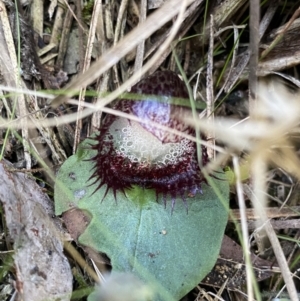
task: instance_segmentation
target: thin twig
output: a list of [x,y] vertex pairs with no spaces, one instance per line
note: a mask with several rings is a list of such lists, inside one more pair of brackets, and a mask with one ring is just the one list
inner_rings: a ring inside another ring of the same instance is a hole
[[253,299],[254,301],[253,288],[253,283],[254,275],[251,263],[250,254],[251,253],[249,247],[249,238],[248,233],[247,222],[245,210],[246,209],[245,204],[243,189],[241,182],[241,177],[238,159],[235,155],[233,158],[233,162],[234,170],[236,178],[236,187],[238,198],[242,229],[243,239],[243,245],[245,257],[246,267],[247,290],[248,300],[252,301]]
[[[265,211],[268,219],[279,218],[285,218],[290,217],[288,218],[294,217],[298,217],[300,213],[300,206],[293,206],[295,207],[286,208],[282,208],[282,209],[275,207],[269,207],[265,208]],[[254,209],[250,208],[246,209],[247,220],[255,220],[260,218],[260,216]],[[232,211],[231,209],[232,215],[237,221],[241,220],[240,211],[237,209],[233,209]],[[230,218],[229,221],[233,221]]]
[[260,0],[250,0],[250,20],[249,24],[250,30],[250,44],[249,46],[250,50],[249,73],[249,101],[250,115],[253,111],[253,107],[254,108],[257,96],[257,77],[256,72],[258,63],[259,39],[259,32],[260,10]]
[[[143,63],[145,47],[145,40],[143,40],[137,47],[135,63],[134,68],[134,73],[138,72],[142,67]],[[140,9],[140,13],[139,24],[141,24],[144,22],[145,22],[147,15],[147,0],[141,0]]]
[[96,283],[100,283],[100,280],[94,270],[88,265],[86,261],[77,250],[70,242],[65,242],[64,245],[64,250],[65,250],[70,254],[83,270],[84,270],[93,278]]
[[286,285],[289,296],[292,301],[299,301],[298,297],[297,292],[291,273],[281,246],[275,232],[269,220],[265,225],[265,229],[267,233],[277,260],[279,266]]
[[[100,8],[102,4],[100,0],[95,0],[91,23],[85,56],[83,68],[83,72],[85,72],[90,66],[93,47],[95,38],[96,28],[97,28],[98,16],[100,12]],[[82,112],[83,108],[84,108],[82,104],[84,101],[86,89],[86,87],[82,87],[80,91],[79,98],[79,102],[77,110],[78,113],[76,123],[74,142],[73,148],[73,152],[75,155],[77,148],[77,147],[80,141],[81,132],[82,128]]]
[[[206,107],[208,121],[213,124],[214,122],[214,95],[213,72],[213,62],[214,40],[214,30],[213,32],[214,24],[213,17],[211,14],[210,19],[210,37],[209,41],[208,58],[207,65],[206,88],[206,95],[207,109]],[[215,143],[215,136],[214,131],[210,131],[207,135],[208,141],[210,145],[210,146],[207,150],[208,155],[210,159],[216,158],[215,157],[214,147]]]
[[[120,5],[117,18],[117,22],[114,35],[114,40],[113,44],[114,46],[122,39],[124,30],[124,18],[126,21],[126,12],[128,4],[128,0],[122,0]],[[113,72],[115,85],[118,87],[120,86],[120,82],[119,78],[118,69],[119,69],[117,64],[116,63],[113,67]]]
[[[294,254],[299,248],[299,244],[297,243],[295,243],[295,244],[292,251],[290,253],[288,258],[288,262],[290,263]],[[282,275],[280,275],[276,281],[273,287],[272,286],[272,291],[275,292],[282,281]],[[299,240],[300,236],[300,231],[298,230],[295,236],[295,239],[298,240]],[[268,301],[271,299],[270,297]],[[300,228],[299,226],[298,229]],[[280,296],[275,296],[278,297]],[[284,286],[283,287],[284,289]]]

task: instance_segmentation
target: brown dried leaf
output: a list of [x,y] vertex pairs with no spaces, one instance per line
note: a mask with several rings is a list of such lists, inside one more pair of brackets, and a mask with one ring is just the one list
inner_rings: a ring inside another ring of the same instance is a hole
[[17,278],[18,284],[17,288],[20,300],[40,301],[41,300],[69,300],[72,292],[72,276],[69,264],[63,253],[63,246],[60,233],[52,218],[54,214],[52,204],[48,196],[42,192],[39,186],[25,174],[17,172],[13,172],[9,170],[13,165],[3,160],[0,163],[0,200],[4,207],[7,226],[12,239],[14,240],[14,245],[15,253],[14,258],[17,274]]

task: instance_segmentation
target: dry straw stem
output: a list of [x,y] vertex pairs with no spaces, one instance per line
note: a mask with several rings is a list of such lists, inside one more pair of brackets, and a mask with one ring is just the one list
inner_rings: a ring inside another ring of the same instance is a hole
[[275,232],[272,226],[269,221],[267,221],[264,228],[266,230],[267,234],[272,246],[279,266],[284,280],[289,294],[289,296],[292,301],[296,301],[299,300],[298,297],[297,291],[295,287],[295,285],[284,254],[282,249]]
[[[64,61],[65,56],[67,51],[68,43],[73,21],[74,15],[73,10],[75,9],[75,5],[71,3],[68,7],[65,17],[63,25],[63,28],[60,39],[59,48],[58,54],[55,62],[55,66],[56,70],[61,70],[63,69]],[[43,47],[39,52],[43,50]],[[53,45],[55,44],[51,44],[49,45]],[[48,46],[44,47],[45,48]]]
[[[98,16],[98,20],[97,24],[96,35],[99,42],[99,54],[100,56],[105,52],[108,47],[108,43],[107,38],[109,35],[107,27],[105,27],[104,18],[105,12],[108,8],[100,5],[100,9]],[[97,103],[101,99],[100,95],[102,95],[108,91],[111,74],[111,72],[107,71],[97,80],[96,89],[97,93],[99,93],[97,97],[94,97],[92,103]],[[93,132],[100,128],[101,122],[102,112],[98,111],[92,115],[91,124],[91,128],[90,132]],[[101,0],[96,4],[98,5],[100,1],[101,4]]]
[[[188,31],[193,25],[196,21],[201,11],[199,7],[203,0],[196,0],[187,8],[183,18],[184,23],[182,25],[176,37],[178,41],[179,40],[184,37]],[[176,42],[174,42],[172,46],[171,44],[160,57],[152,67],[149,71],[149,75],[153,73],[160,67],[170,54],[177,47]],[[149,57],[150,54],[156,51],[169,35],[171,29],[168,29],[153,45],[146,53],[145,58]],[[176,63],[175,62],[174,57],[171,57],[170,67],[175,67]],[[187,60],[185,63],[188,64]],[[189,51],[186,51],[186,55],[187,53]],[[173,66],[171,65],[173,61]]]
[[[136,82],[140,75],[145,73],[161,55],[172,41],[176,34],[181,24],[186,6],[189,1],[187,0],[181,2],[181,6],[176,7],[181,9],[176,21],[174,24],[169,36],[166,40],[161,47],[145,65],[139,74],[135,74],[126,82],[116,90],[111,93],[105,97],[94,106],[93,109],[89,108],[82,112],[82,118],[86,117],[98,110],[107,111],[106,105],[116,98],[130,86]],[[92,70],[96,69],[94,67],[100,62],[107,57],[108,53],[114,52],[114,50],[119,49],[118,45],[122,44],[124,47],[123,42],[124,40],[128,41],[127,37],[130,36],[129,41],[131,38],[132,32],[138,31],[140,28],[144,28],[144,25],[151,20],[150,24],[155,21],[158,17],[156,12],[151,15],[144,24],[134,30],[130,33],[115,47],[102,56],[99,61],[94,64],[88,71],[78,78],[85,78],[88,82],[92,82],[94,80],[87,78],[86,75],[91,73],[91,69]],[[59,117],[54,120],[47,120],[41,121],[41,124],[50,126],[63,124],[67,123],[72,122],[77,119],[77,113],[72,113],[74,114],[69,114],[62,117]],[[17,127],[16,120],[3,125],[5,127],[9,126],[12,127]],[[58,97],[53,100],[56,104],[60,104],[60,100],[66,99]],[[78,80],[75,80],[75,84],[78,85]],[[31,127],[32,123],[27,126]],[[157,16],[153,19],[153,15]],[[165,21],[168,18],[164,18]],[[55,102],[56,99],[59,102]],[[170,2],[175,2],[175,0]],[[72,92],[71,94],[76,92]],[[0,123],[0,127],[2,126]]]
[[[214,20],[212,14],[210,17],[210,35],[208,53],[207,71],[206,82],[206,89],[207,117],[210,122],[213,123],[214,117],[214,93],[213,70],[213,61],[214,41],[213,32],[214,24]],[[215,153],[214,149],[215,143],[215,136],[213,131],[209,132],[207,136],[210,147],[207,148],[208,157],[211,159],[215,159]]]
[[[240,79],[245,69],[248,65],[250,58],[251,51],[250,50],[250,45],[249,48],[243,53],[242,57],[240,57],[239,61],[236,65],[232,63],[231,62],[232,67],[227,72],[228,75],[225,77],[229,79],[228,80],[225,85],[224,87],[224,91],[227,92],[231,91],[234,86]],[[270,23],[273,19],[273,17],[279,5],[280,4],[276,2],[269,5],[266,12],[262,18],[262,19],[259,25],[259,41],[260,41],[268,27],[269,27]],[[233,56],[232,62],[233,61],[235,57]],[[257,72],[257,69],[254,70]],[[236,45],[237,49],[238,45]]]
[[96,283],[100,283],[100,279],[95,271],[90,267],[86,261],[72,244],[68,241],[67,241],[65,242],[64,243],[64,247],[65,251],[67,251],[79,265],[82,269],[86,271],[94,280]]
[[239,166],[238,159],[235,155],[233,158],[233,164],[236,177],[236,187],[240,212],[242,229],[243,249],[245,256],[246,269],[247,281],[247,291],[249,300],[253,300],[253,286],[252,282],[256,280],[254,280],[254,275],[253,268],[251,264],[251,260],[250,255],[251,253],[249,243],[249,239],[247,223],[246,214],[246,208],[243,189],[241,181],[241,175]]
[[259,32],[260,6],[260,0],[250,0],[250,20],[249,24],[250,30],[250,43],[249,47],[250,51],[249,72],[249,101],[250,115],[254,108],[257,96],[257,76],[256,72],[258,63],[259,51],[259,39],[260,41]]
[[[1,10],[0,19],[0,67],[2,71],[3,76],[6,82],[10,87],[14,87],[18,89],[27,88],[23,81],[20,77],[19,70],[19,65],[17,57],[10,25],[5,5],[1,0],[0,2],[0,12]],[[31,168],[31,157],[29,152],[28,135],[29,137],[27,122],[27,118],[21,118],[20,123],[22,134],[24,150],[24,156],[26,163],[26,168],[29,169]],[[14,103],[11,107],[16,107],[17,116],[27,116],[25,97],[22,93],[14,98]]]
[[[117,45],[118,43],[123,37],[125,29],[126,13],[127,8],[129,0],[122,0],[120,4],[120,7],[118,13],[115,31],[113,35],[114,37],[113,46]],[[118,65],[116,64],[113,66],[114,80],[116,82],[116,86],[118,86],[120,85],[118,73]]]
[[[300,210],[300,206],[292,206],[294,207],[285,208],[279,209],[281,208],[273,207],[265,208],[266,214],[267,215],[268,219],[279,218],[285,218],[298,217],[299,215]],[[250,208],[249,207],[246,211],[247,220],[256,220],[260,218],[260,214],[259,216],[254,209]],[[234,220],[230,217],[232,216],[237,221],[241,220],[240,210],[238,209],[233,209],[230,214],[229,221],[233,221]],[[278,222],[283,224],[283,225],[291,221],[292,220],[280,220],[276,222]],[[296,223],[300,223],[300,220],[296,220],[299,221]],[[288,228],[292,228],[290,227],[285,227]],[[284,226],[282,229],[285,228]]]
[[[250,51],[249,72],[248,86],[249,88],[249,101],[250,117],[252,114],[255,110],[257,98],[258,87],[258,81],[256,73],[258,63],[259,49],[259,39],[260,41],[259,32],[260,8],[260,0],[250,0],[250,19],[249,23],[250,31],[250,43],[249,47]],[[253,289],[258,287],[253,285],[254,279],[254,275],[249,254],[250,250],[246,249],[245,255],[246,259],[247,290],[249,301],[255,300],[254,299]],[[244,247],[246,247],[248,242],[248,230],[246,220],[242,218],[242,230],[244,243]],[[238,199],[239,199],[239,204],[245,211],[245,203],[244,199],[240,200],[241,194]],[[237,160],[235,160],[236,165],[235,170],[239,171],[237,164]],[[245,219],[245,212],[243,212],[243,216]]]
[[[138,44],[138,42],[149,36],[157,29],[174,16],[178,11],[180,12],[173,26],[169,36],[160,48],[147,63],[139,74],[135,74],[125,83],[121,87],[99,101],[93,109],[88,108],[82,112],[82,118],[86,117],[98,110],[103,110],[106,105],[116,98],[130,86],[136,82],[139,77],[150,69],[153,64],[161,55],[173,40],[182,22],[186,5],[191,2],[190,0],[182,1],[172,0],[150,16],[143,24],[132,31],[120,42],[116,46],[109,50],[85,73],[80,76],[68,86],[69,89],[65,96],[56,97],[51,104],[57,105],[68,99],[68,95],[75,94],[79,90],[81,86],[87,85],[95,80],[99,76],[117,62]],[[77,113],[73,113],[65,116],[59,117],[54,120],[46,120],[40,122],[44,126],[53,126],[73,122],[77,117]],[[0,127],[4,127],[19,128],[18,120],[0,124]],[[28,127],[34,127],[33,123],[28,123]],[[177,5],[179,1],[181,5]],[[137,36],[141,38],[136,38]]]
[[[257,103],[253,112],[253,117],[241,123],[234,120],[215,119],[214,125],[204,120],[199,120],[196,125],[202,130],[209,131],[215,129],[216,137],[231,148],[241,151],[247,151],[250,156],[252,164],[253,198],[253,203],[256,210],[256,214],[260,217],[260,224],[264,223],[268,235],[273,247],[285,281],[291,300],[297,300],[297,293],[287,264],[278,240],[270,223],[267,219],[267,214],[265,209],[267,202],[266,195],[266,173],[268,165],[272,164],[276,165],[300,178],[299,166],[300,162],[296,154],[293,150],[289,138],[288,133],[298,128],[299,123],[300,105],[300,92],[294,93],[289,92],[285,86],[277,80],[273,78],[269,80],[263,80],[258,83],[257,96]],[[188,122],[193,123],[189,118]]]
[[[146,19],[144,23],[133,30],[120,41],[119,43],[109,50],[95,63],[91,67],[88,71],[81,75],[70,84],[66,89],[66,95],[59,96],[50,103],[55,107],[64,102],[70,97],[74,95],[75,91],[79,90],[81,86],[86,86],[92,83],[102,74],[117,63],[123,57],[136,47],[139,44],[146,39],[154,32],[179,13],[183,5],[188,5],[194,1],[188,0],[184,2],[181,0],[170,0],[168,2]],[[111,101],[111,100],[107,101],[103,101],[103,107]],[[88,112],[87,116],[92,112]]]
[[44,18],[43,20],[44,13],[44,1],[38,0],[33,0],[31,4],[31,18],[34,31],[40,35],[40,36],[44,36],[43,35]]
[[[230,64],[229,71],[227,71],[227,74],[224,83],[218,93],[215,99],[219,99],[221,94],[222,94],[226,87],[228,82],[232,80],[232,76],[234,75],[235,71],[236,59],[238,54],[239,46],[239,33],[238,29],[245,29],[246,25],[239,26],[233,25],[234,26],[230,26],[226,27],[226,30],[231,29],[233,29],[234,35],[234,46],[231,63]],[[219,36],[223,31],[223,29],[221,30],[215,34],[215,37]]]
[[261,152],[254,154],[253,159],[252,166],[253,188],[253,194],[252,203],[256,211],[260,216],[260,220],[256,222],[258,227],[262,225],[267,234],[273,249],[284,280],[290,297],[292,301],[298,300],[298,296],[292,276],[284,254],[278,239],[274,230],[267,217],[265,208],[267,204],[267,199],[265,191],[267,186],[266,181],[267,164],[268,160],[267,153]]
[[[96,0],[94,4],[94,8],[92,16],[91,24],[89,32],[88,39],[85,56],[83,67],[83,72],[87,71],[90,66],[91,62],[92,52],[95,39],[96,30],[98,21],[98,16],[100,12],[101,6],[102,5],[100,0]],[[75,131],[74,144],[73,149],[73,153],[75,153],[78,145],[80,141],[81,132],[82,128],[82,119],[81,114],[83,110],[84,106],[83,107],[82,102],[84,102],[86,90],[86,86],[85,86],[80,89],[78,108],[77,106],[77,110],[78,114],[77,117]]]
[[[65,15],[65,8],[61,7],[63,6],[58,6],[56,11],[56,15],[54,25],[52,29],[50,44],[54,44],[58,47],[59,43],[61,37],[63,26]],[[53,60],[52,64],[54,62]]]
[[[297,243],[295,243],[295,244],[292,251],[290,253],[288,257],[287,263],[288,262],[290,264],[294,256],[295,252],[297,252],[299,248],[299,244]],[[273,288],[273,292],[274,290],[275,292],[280,285],[282,281],[282,274],[276,281]],[[298,229],[297,233],[294,238],[296,239],[294,240],[299,240],[300,236],[300,227],[298,227]],[[285,286],[283,286],[279,293],[278,292],[277,296],[278,298],[281,294],[281,293],[285,288]],[[294,277],[298,272],[298,270],[296,270],[293,275]],[[299,277],[298,278],[299,280]],[[270,298],[269,299],[270,301]]]
[[[266,153],[266,159],[283,164],[284,164],[280,156],[273,156],[276,152],[281,151],[281,156],[287,153],[292,156],[292,150],[285,146],[291,146],[287,135],[293,129],[298,128],[300,109],[299,102],[300,98],[299,94],[292,94],[285,88],[283,84],[276,80],[272,80],[268,82],[260,82],[258,86],[258,96],[259,98],[253,118],[248,118],[242,121],[228,118],[215,118],[215,124],[210,124],[204,118],[195,122],[189,118],[185,118],[186,122],[196,126],[201,130],[207,131],[214,130],[218,140],[229,146],[233,149],[246,151],[250,153],[261,152]],[[300,172],[289,163],[289,170],[300,178]],[[297,160],[294,155],[293,160]]]
[[[71,115],[69,114],[64,116],[64,118],[58,118],[39,120],[38,123],[33,119],[28,121],[29,128],[36,128],[37,124],[41,127],[46,127],[56,126],[74,121],[76,117],[76,113]],[[155,122],[149,121],[149,125],[154,126],[158,128],[177,135],[195,142],[198,140],[193,136],[185,134],[180,131],[167,127]],[[142,123],[143,121],[142,119],[130,114],[119,111],[106,107],[100,109],[105,113],[114,115]],[[19,128],[18,119],[11,121],[3,120],[3,117],[1,121],[5,121],[7,123],[0,123],[0,128],[6,128],[8,127],[17,129]],[[88,108],[92,111],[97,111],[97,106],[91,104],[85,103],[84,106]],[[227,157],[227,152],[221,147],[215,146],[215,150],[220,153],[225,154]],[[209,145],[205,140],[200,140],[199,142],[208,148]],[[70,100],[69,103],[71,104],[78,105],[78,100]],[[11,89],[6,87],[2,87],[4,91],[10,91]],[[38,93],[39,96],[43,96],[43,93]],[[33,113],[28,115],[30,116],[36,113]],[[34,93],[33,91],[28,93]]]
[[[144,40],[137,46],[136,55],[136,56],[134,68],[134,72],[139,72],[143,65],[144,54],[145,48],[145,40]],[[140,9],[140,13],[139,24],[141,24],[146,20],[147,14],[147,0],[141,0]]]

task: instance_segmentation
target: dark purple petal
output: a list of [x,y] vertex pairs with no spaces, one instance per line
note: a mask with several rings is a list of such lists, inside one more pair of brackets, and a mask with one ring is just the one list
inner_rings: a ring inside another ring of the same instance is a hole
[[[140,123],[113,115],[107,115],[96,138],[97,143],[92,148],[97,150],[97,155],[91,159],[95,163],[92,178],[99,184],[96,190],[106,183],[107,189],[112,189],[115,196],[117,191],[123,192],[135,185],[148,189],[155,189],[157,198],[161,194],[165,203],[167,197],[171,197],[173,209],[177,195],[186,203],[186,196],[192,196],[201,191],[201,184],[205,179],[200,170],[197,160],[196,147],[195,143],[182,137],[157,128],[148,122],[153,121],[167,127],[195,136],[195,132],[193,128],[183,123],[180,117],[186,112],[186,108],[171,104],[171,97],[188,98],[188,93],[185,85],[176,74],[170,71],[159,71],[136,84],[132,88],[131,93],[147,95],[143,100],[119,100],[113,108],[136,116],[144,121]],[[208,160],[206,148],[202,145],[202,166],[206,164]],[[155,96],[159,96],[159,102]]]

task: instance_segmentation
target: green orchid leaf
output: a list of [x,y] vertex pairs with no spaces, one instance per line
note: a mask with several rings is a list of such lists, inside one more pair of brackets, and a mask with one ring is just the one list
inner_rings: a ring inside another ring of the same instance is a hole
[[195,287],[212,269],[218,256],[228,216],[227,210],[229,194],[229,185],[223,172],[217,172],[213,178],[222,196],[222,201],[218,198],[215,191],[204,182],[202,186],[203,194],[198,194],[194,197],[187,197],[186,204],[178,197],[175,203],[173,212],[171,200],[167,200],[165,207],[163,198],[159,196],[157,201],[154,190],[143,189],[137,186],[123,194],[117,193],[116,199],[110,190],[105,197],[106,185],[96,190],[99,184],[89,180],[93,169],[93,162],[88,160],[97,153],[93,150],[89,150],[92,140],[86,140],[76,154],[68,159],[63,165],[58,173],[55,188],[55,198],[56,214],[59,215],[73,207],[88,211],[92,216],[91,222],[79,238],[79,242],[96,250],[107,254],[111,261],[112,267],[112,274],[119,272],[132,273],[151,287],[156,296],[154,300],[178,300]]

